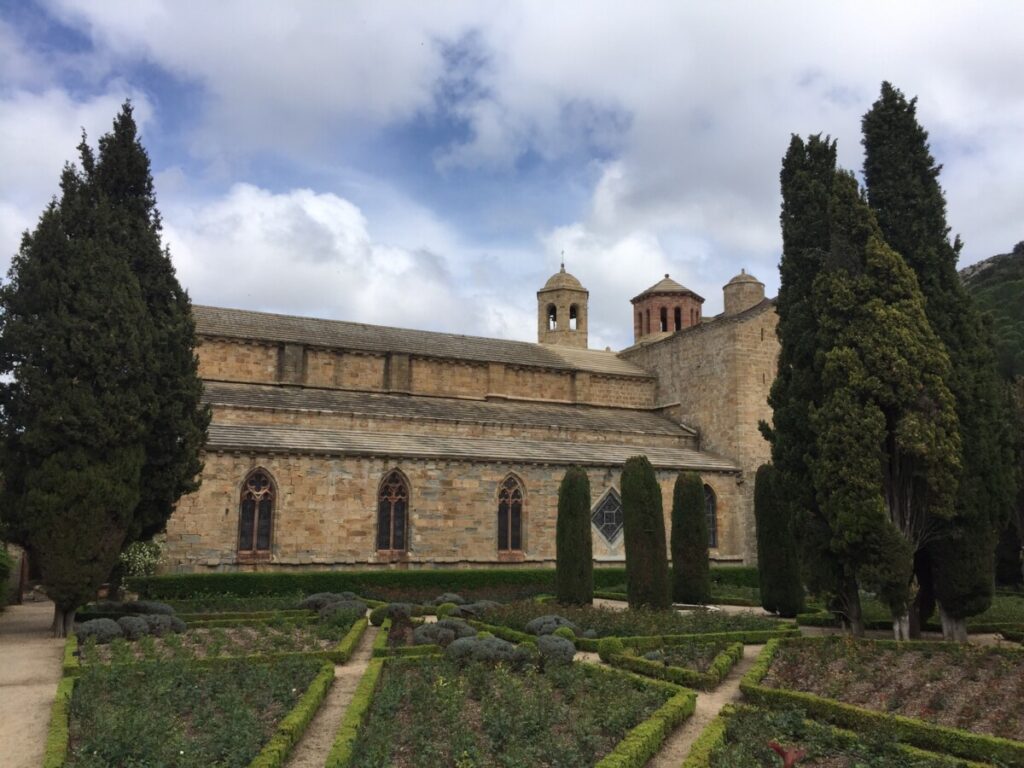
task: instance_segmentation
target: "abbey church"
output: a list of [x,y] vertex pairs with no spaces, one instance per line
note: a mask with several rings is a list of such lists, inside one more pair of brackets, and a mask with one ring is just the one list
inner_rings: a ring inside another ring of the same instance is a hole
[[742,272],[724,287],[724,313],[704,318],[702,297],[667,276],[632,299],[633,345],[617,353],[588,348],[588,290],[562,267],[537,293],[537,344],[201,306],[194,307],[200,371],[213,414],[200,490],[181,500],[167,527],[165,555],[169,570],[338,568],[375,565],[412,567],[554,563],[558,486],[567,467],[577,463],[588,471],[591,487],[593,553],[598,564],[624,562],[620,476],[627,458],[644,453],[657,470],[668,524],[673,482],[679,470],[696,470],[703,480],[712,560],[748,564],[756,557],[753,505],[754,473],[769,453],[756,425],[771,418],[767,398],[777,362],[776,313],[759,280]]

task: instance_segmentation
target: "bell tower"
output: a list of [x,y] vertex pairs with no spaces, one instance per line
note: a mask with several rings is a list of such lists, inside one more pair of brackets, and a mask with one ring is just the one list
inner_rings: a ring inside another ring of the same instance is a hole
[[544,287],[537,292],[538,306],[538,342],[544,344],[552,344],[586,349],[588,345],[588,333],[587,326],[589,293],[575,277],[566,271],[563,262],[560,271],[549,278]]

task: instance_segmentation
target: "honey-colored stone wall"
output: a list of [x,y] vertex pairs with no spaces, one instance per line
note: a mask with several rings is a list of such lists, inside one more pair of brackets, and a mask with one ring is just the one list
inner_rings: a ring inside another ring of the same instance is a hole
[[[274,481],[277,495],[273,518],[271,559],[257,566],[242,564],[244,568],[337,567],[384,564],[375,549],[377,489],[384,475],[397,467],[410,480],[409,551],[403,562],[413,566],[509,563],[509,558],[497,552],[497,487],[512,472],[522,481],[525,491],[523,552],[511,560],[546,565],[554,561],[557,490],[566,468],[546,465],[510,466],[502,463],[321,457],[308,455],[215,453],[207,455],[202,486],[197,492],[183,498],[168,524],[165,554],[168,571],[239,568],[236,556],[240,491],[243,480],[255,467],[265,469]],[[730,550],[740,537],[734,521],[736,506],[742,503],[742,486],[734,473],[706,473],[703,480],[715,489],[718,500],[721,551]],[[593,506],[611,486],[620,488],[621,468],[588,468]],[[622,535],[610,544],[592,527],[595,561],[620,563],[624,558]],[[674,471],[659,471],[668,537]]]
[[753,484],[757,467],[770,460],[770,448],[758,429],[760,420],[771,422],[772,412],[767,400],[776,371],[779,347],[775,332],[777,317],[772,304],[765,304],[763,308],[737,317],[719,319],[647,345],[639,345],[623,352],[623,357],[658,375],[658,402],[664,405],[679,404],[673,411],[682,423],[700,430],[700,448],[725,457],[737,463],[743,470],[741,525],[742,555],[747,562],[756,561],[756,535],[753,517]]
[[279,345],[270,343],[230,341],[205,338],[199,338],[195,349],[199,360],[199,376],[204,379],[264,383],[274,383],[278,381]]
[[427,358],[411,358],[411,392],[419,394],[442,395],[452,397],[484,398],[488,392],[488,365],[484,363],[475,363]]

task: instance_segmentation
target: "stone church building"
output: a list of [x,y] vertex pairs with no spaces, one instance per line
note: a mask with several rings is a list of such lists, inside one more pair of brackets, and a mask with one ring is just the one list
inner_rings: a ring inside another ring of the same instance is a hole
[[756,556],[752,501],[755,470],[768,458],[768,446],[757,431],[758,420],[771,418],[767,400],[778,354],[775,307],[756,278],[741,272],[724,287],[724,313],[703,318],[703,298],[667,276],[632,300],[634,344],[618,353],[588,348],[588,290],[562,267],[538,292],[537,344],[201,306],[194,307],[200,372],[213,413],[200,490],[182,499],[168,524],[165,549],[168,569],[185,571],[386,565],[407,567],[554,563],[557,489],[567,467],[576,463],[588,470],[591,486],[593,553],[598,564],[624,561],[620,480],[624,461],[644,453],[657,470],[668,524],[673,484],[679,470],[699,471],[704,483],[712,559],[751,563]]

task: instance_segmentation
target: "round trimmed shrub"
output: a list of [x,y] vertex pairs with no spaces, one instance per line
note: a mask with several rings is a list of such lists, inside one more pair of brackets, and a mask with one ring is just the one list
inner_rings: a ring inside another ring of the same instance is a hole
[[93,636],[98,644],[109,644],[112,640],[123,636],[123,631],[118,622],[108,618],[101,618],[87,621],[77,625],[75,631],[80,643]]
[[551,635],[559,637],[574,643],[576,637],[575,632],[568,626],[559,626]]
[[438,605],[435,610],[436,616],[440,618],[448,617],[458,606],[455,602],[446,602]]
[[413,631],[413,643],[419,645],[434,644],[446,647],[453,641],[460,638],[468,638],[477,636],[476,630],[461,620],[455,619],[444,619],[434,623],[426,623],[419,626]]
[[320,617],[323,621],[336,614],[341,613],[357,614],[361,617],[366,615],[368,608],[366,604],[358,600],[341,599],[323,605],[319,610]]
[[482,600],[471,603],[458,605],[450,611],[449,617],[468,619],[481,619],[487,611],[501,606],[496,601]]
[[458,605],[466,604],[466,601],[463,597],[456,593],[444,593],[436,598],[433,602],[434,605],[438,605],[450,603]]
[[176,629],[175,617],[170,616],[163,614],[145,614],[141,616],[146,622],[149,628],[149,633],[158,637],[177,632],[183,631],[184,624],[180,623],[180,628]]
[[135,614],[145,614],[174,615],[175,611],[171,606],[162,602],[144,600],[123,603],[124,611]]
[[643,658],[649,661],[658,662],[664,662],[664,652],[659,649],[647,652],[643,656]]
[[136,640],[144,636],[149,635],[150,631],[149,626],[145,619],[140,616],[124,616],[117,620],[117,623],[121,629],[124,637],[129,640]]
[[606,637],[598,641],[598,653],[601,660],[608,663],[613,655],[622,655],[625,651],[625,647],[621,639],[614,637]]
[[571,621],[561,616],[555,615],[545,615],[534,618],[526,624],[525,631],[530,634],[537,635],[548,635],[552,634],[561,627],[567,627],[572,630],[574,636],[579,633],[579,628]]
[[596,630],[592,628],[584,630],[581,636],[586,639],[598,639],[598,634]]
[[410,619],[414,614],[414,608],[412,604],[408,603],[389,603],[385,605],[377,607],[370,612],[370,623],[375,626],[381,626],[386,619],[390,619],[394,620],[399,617]]
[[351,592],[334,593],[332,592],[321,592],[312,594],[305,598],[298,604],[298,608],[308,610],[319,611],[329,604],[344,601],[358,601],[358,596]]
[[176,616],[171,616],[170,619],[172,632],[179,634],[185,632],[187,629],[187,625],[183,620]]
[[516,669],[521,669],[533,660],[534,651],[524,646],[518,646],[494,636],[485,638],[473,637],[458,638],[447,647],[445,656],[462,667],[471,662],[481,662],[494,664],[505,663]]
[[566,638],[554,635],[545,635],[538,638],[537,648],[544,667],[572,664],[576,651],[575,644]]

